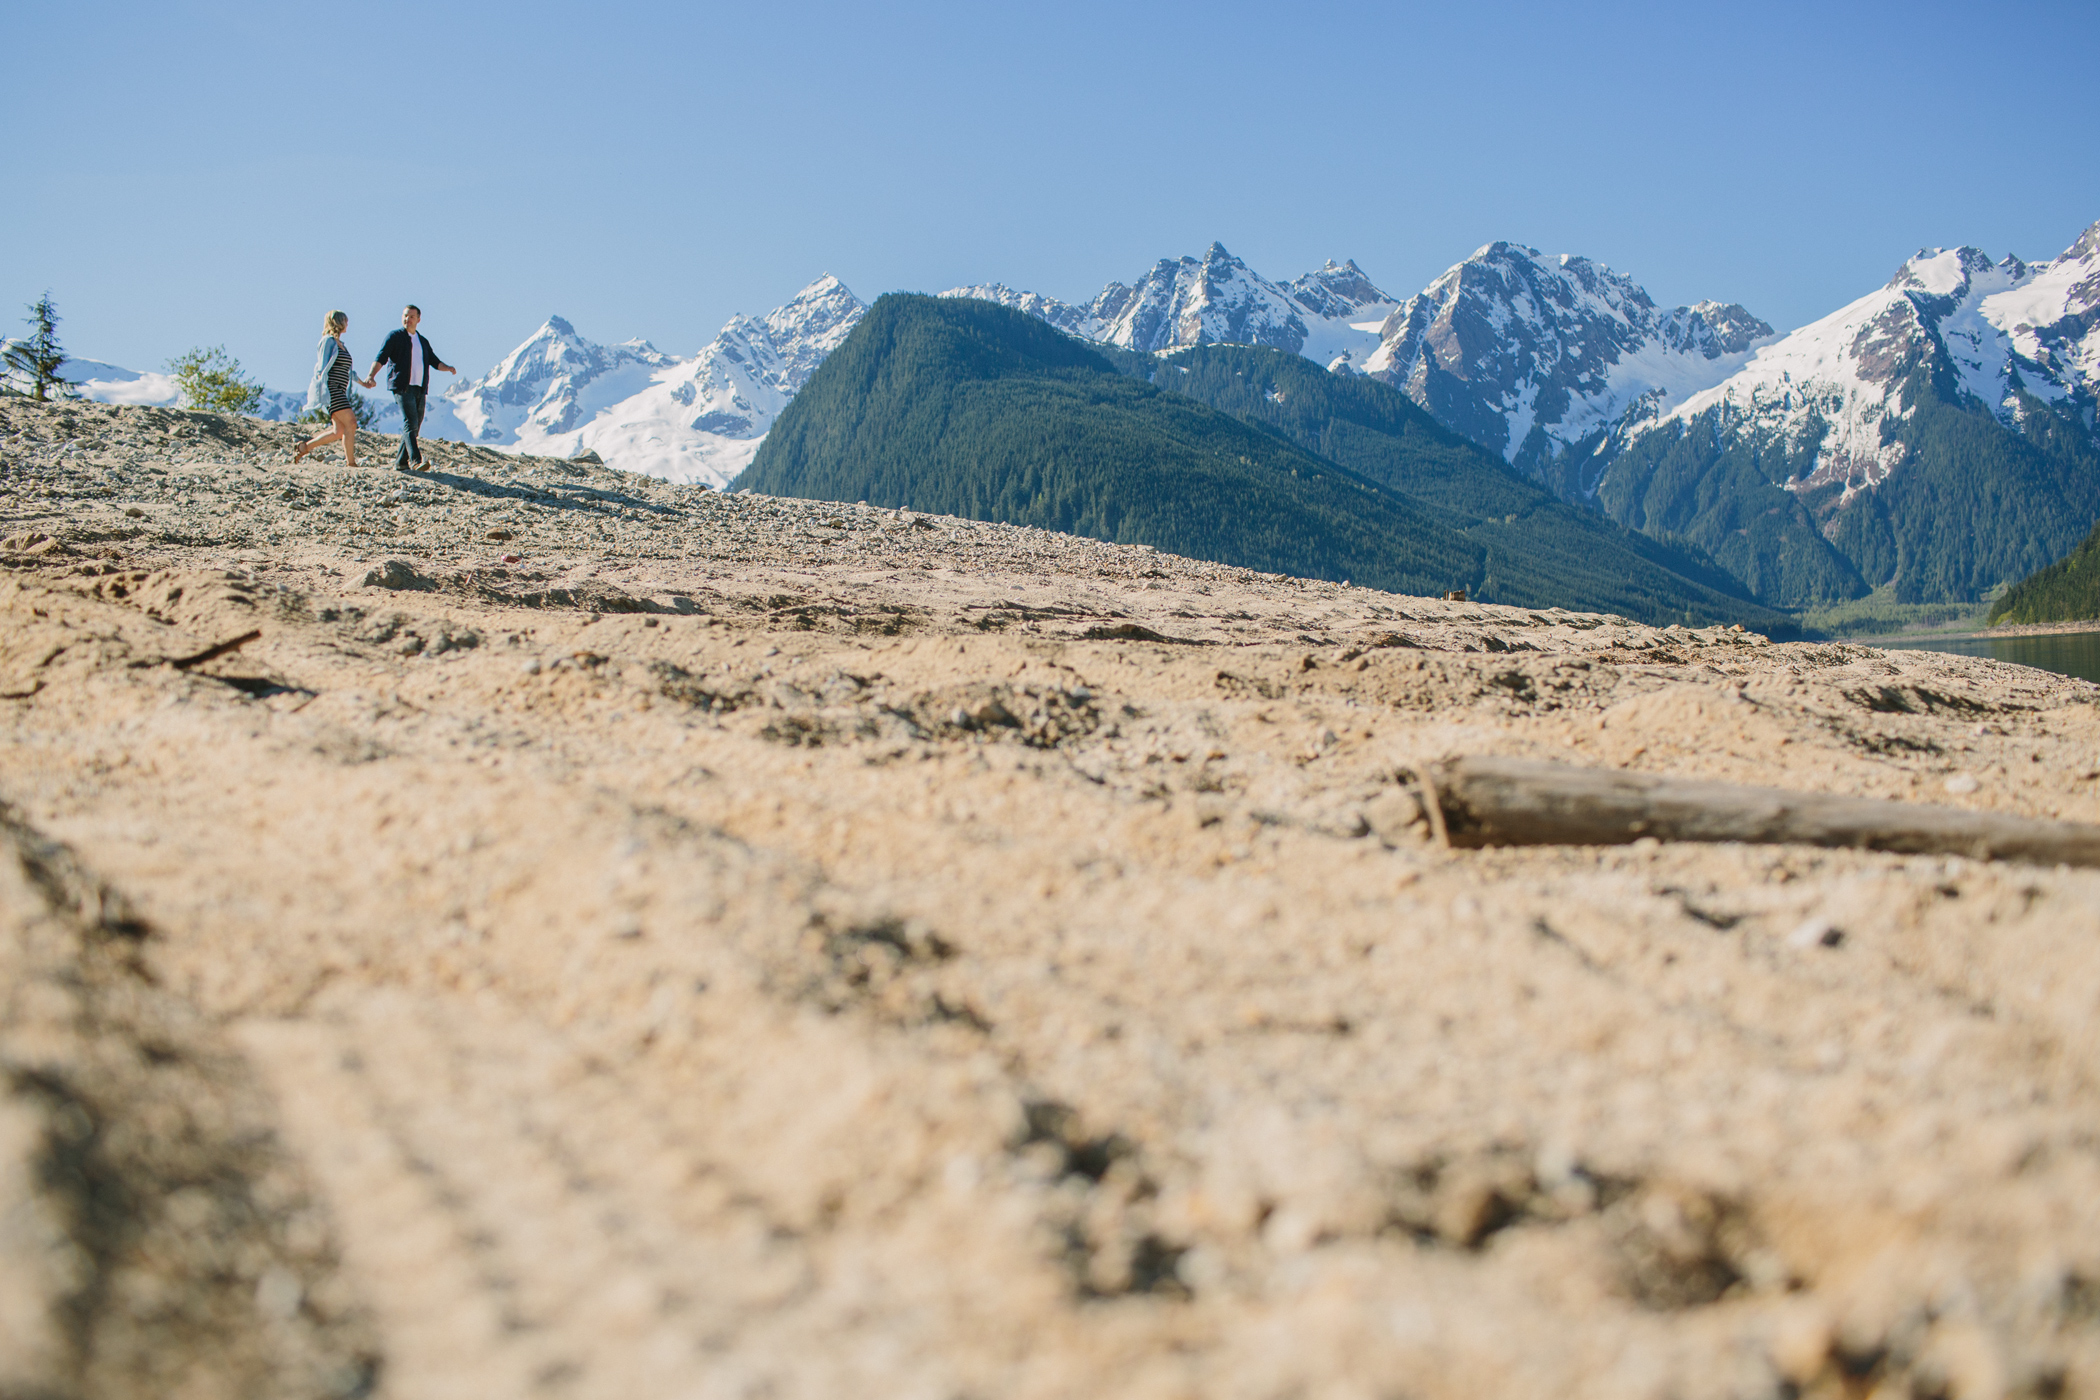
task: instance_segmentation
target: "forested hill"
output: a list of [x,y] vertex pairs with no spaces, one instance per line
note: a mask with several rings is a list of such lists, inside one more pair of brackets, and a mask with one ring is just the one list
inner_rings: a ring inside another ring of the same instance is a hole
[[[1621,578],[1518,562],[1507,543],[1467,537],[1487,516],[1441,504],[1427,484],[1418,498],[1308,451],[1280,430],[1119,372],[1099,351],[1024,313],[987,302],[896,294],[881,298],[785,409],[736,486],[774,495],[850,501],[1036,526],[1280,573],[1355,582],[1397,592],[1434,595],[1460,586],[1491,601],[1609,611],[1661,621],[1770,618],[1754,607],[1652,566],[1630,590]],[[1424,423],[1419,479],[1465,475],[1458,440]],[[1407,480],[1403,433],[1388,433],[1386,476]]]
[[1273,427],[1304,448],[1409,498],[1484,550],[1483,598],[1539,606],[1548,600],[1655,622],[1737,620],[1765,629],[1786,628],[1789,620],[1747,599],[1736,581],[1708,560],[1626,528],[1592,510],[1569,504],[1472,442],[1444,428],[1403,393],[1373,378],[1333,374],[1299,356],[1253,347],[1207,345],[1174,352],[1164,360],[1120,354],[1119,367],[1236,416]]
[[880,299],[783,412],[737,487],[775,495],[851,501],[1029,525],[1280,573],[1353,582],[1416,595],[1479,586],[1483,551],[1408,502],[1304,452],[1279,436],[1120,374],[1092,348],[1019,311],[980,301],[893,294]]
[[1827,471],[1837,428],[1829,420],[1807,420],[1808,430],[1762,424],[1727,403],[1634,437],[1600,482],[1597,501],[1612,517],[1633,528],[1694,541],[1762,601],[1781,607],[1826,606],[1889,585],[1898,603],[1976,602],[2005,580],[2023,577],[2070,550],[2100,514],[2100,457],[2074,398],[2051,403],[2020,391],[2010,425],[1961,384],[1945,354],[1916,351],[1889,398],[1904,407],[1882,419],[1878,450],[1897,467],[1861,478]]
[[2091,533],[2065,557],[2040,569],[2011,587],[1995,601],[1988,615],[1989,624],[2025,624],[2100,619],[2100,525]]

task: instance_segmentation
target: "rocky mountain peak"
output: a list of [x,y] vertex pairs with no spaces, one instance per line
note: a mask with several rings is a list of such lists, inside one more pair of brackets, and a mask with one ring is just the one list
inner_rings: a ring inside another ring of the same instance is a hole
[[1320,269],[1280,285],[1260,276],[1215,240],[1201,257],[1163,258],[1133,286],[1113,280],[1085,307],[997,283],[955,288],[941,294],[993,301],[1036,316],[1073,335],[1154,353],[1201,343],[1258,344],[1299,353],[1337,371],[1354,371],[1377,347],[1376,329],[1395,304],[1352,260],[1340,264],[1328,259]]
[[1738,304],[1704,300],[1687,307],[1678,307],[1662,319],[1663,342],[1672,349],[1700,355],[1709,360],[1729,355],[1740,355],[1776,334],[1771,326]]
[[604,347],[581,337],[563,317],[554,316],[486,375],[445,393],[443,410],[456,416],[463,434],[478,442],[564,456],[595,449],[606,460],[673,480],[724,484],[743,468],[779,410],[854,326],[867,308],[839,279],[826,273],[762,318],[738,313],[697,356],[667,356],[642,339]]
[[1568,253],[1550,257],[1527,245],[1500,240],[1484,245],[1394,311],[1382,327],[1380,347],[1364,370],[1401,388],[1441,421],[1569,495],[1581,495],[1590,484],[1575,480],[1559,461],[1569,448],[1607,430],[1638,403],[1649,412],[1725,378],[1772,329],[1739,305],[1705,302],[1663,313],[1641,285],[1594,260]]
[[1295,353],[1305,344],[1308,330],[1300,307],[1287,290],[1256,275],[1219,242],[1213,242],[1201,258],[1162,259],[1133,287],[1111,282],[1088,308],[1101,340],[1138,350],[1151,352],[1209,342],[1267,345]]
[[1287,283],[1284,287],[1296,301],[1314,316],[1331,318],[1352,315],[1370,306],[1392,304],[1395,300],[1376,286],[1352,259],[1338,265],[1331,260],[1324,262],[1321,268]]
[[[1886,286],[1891,290],[1914,290],[1937,296],[1960,295],[1972,277],[1994,270],[1994,263],[1987,253],[1974,247],[1964,246],[1956,249],[1923,248],[1902,264]],[[2018,259],[2007,258],[2007,263],[2018,265]]]
[[807,285],[785,304],[763,318],[766,331],[782,361],[784,384],[789,394],[799,389],[820,362],[847,336],[868,308],[837,277],[827,273]]

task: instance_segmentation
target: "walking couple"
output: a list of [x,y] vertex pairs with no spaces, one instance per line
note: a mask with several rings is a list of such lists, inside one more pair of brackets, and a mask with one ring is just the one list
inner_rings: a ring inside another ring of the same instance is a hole
[[[355,382],[372,389],[382,366],[390,366],[390,388],[400,408],[404,424],[396,470],[425,470],[418,438],[425,411],[431,369],[457,374],[455,368],[440,361],[428,340],[419,333],[420,309],[412,304],[402,311],[401,329],[390,334],[366,377]],[[355,378],[350,353],[341,338],[349,323],[345,312],[333,309],[326,316],[307,408],[326,408],[332,429],[296,446],[294,463],[322,446],[339,440],[343,444],[347,465],[354,468],[357,424],[350,387]]]

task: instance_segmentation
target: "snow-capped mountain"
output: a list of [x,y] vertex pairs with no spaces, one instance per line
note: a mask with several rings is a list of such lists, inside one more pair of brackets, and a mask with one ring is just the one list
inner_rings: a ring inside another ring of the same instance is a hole
[[1627,425],[1629,438],[1669,423],[1686,424],[1715,407],[1726,406],[1730,432],[1782,438],[1795,447],[1814,446],[1813,469],[1790,485],[1799,490],[1836,483],[1843,499],[1879,484],[1902,465],[1910,447],[1884,427],[1914,411],[1899,392],[1915,368],[1937,366],[1949,374],[1956,393],[1982,404],[2007,428],[2017,428],[2025,411],[2022,394],[2055,406],[2081,398],[2088,424],[2100,385],[2100,225],[2096,223],[2057,259],[2028,265],[2011,256],[1995,263],[1977,248],[1923,249],[1904,263],[1884,287],[1760,349],[1737,373],[1646,421]]
[[1636,403],[1658,413],[1727,378],[1773,337],[1772,328],[1739,306],[1708,301],[1664,312],[1634,281],[1588,259],[1569,255],[1549,257],[1522,245],[1496,241],[1475,251],[1393,312],[1381,329],[1381,344],[1363,371],[1398,386],[1444,423],[1570,496],[1581,496],[1591,483],[1574,479],[1582,470],[1568,449],[1613,426]]
[[96,402],[145,406],[175,406],[180,396],[172,376],[163,372],[136,371],[105,362],[68,357],[60,367],[61,375],[74,383],[84,399]]
[[1338,372],[1368,373],[1401,387],[1442,422],[1572,496],[1594,483],[1567,480],[1583,470],[1568,448],[1608,431],[1636,404],[1655,414],[1724,379],[1774,334],[1770,327],[1739,306],[1705,302],[1664,312],[1637,284],[1586,258],[1556,257],[1504,242],[1483,247],[1403,304],[1377,287],[1354,261],[1325,266],[1286,283],[1268,281],[1216,242],[1199,258],[1163,259],[1133,285],[1111,282],[1086,308],[995,283],[954,289],[942,295],[979,297],[1029,312],[1070,333],[1140,351],[1161,352],[1199,343],[1260,344],[1300,354]]
[[1383,326],[1398,306],[1394,299],[1373,284],[1352,259],[1338,266],[1330,260],[1319,269],[1285,284],[1286,291],[1307,311],[1308,335],[1297,352],[1337,372],[1361,372],[1382,344]]
[[941,294],[991,300],[1032,314],[1069,333],[1138,351],[1154,353],[1202,343],[1260,344],[1308,356],[1331,368],[1356,368],[1378,348],[1378,330],[1397,303],[1376,287],[1353,261],[1338,266],[1332,262],[1288,284],[1271,283],[1215,241],[1201,258],[1163,259],[1133,285],[1111,281],[1086,308],[997,283],[951,289]]
[[[481,445],[563,457],[594,450],[610,464],[676,481],[724,485],[744,469],[773,420],[827,354],[842,341],[867,308],[836,278],[826,274],[762,319],[736,315],[708,345],[690,359],[667,355],[641,340],[605,347],[584,339],[561,317],[553,317],[486,375],[449,390],[432,402],[424,433],[434,437],[458,436]],[[376,426],[386,430],[399,415],[389,410]]]
[[1972,602],[2056,559],[2087,534],[2100,511],[2100,443],[2093,416],[2100,393],[2100,223],[2057,258],[2037,264],[1992,259],[1974,248],[1925,249],[1906,261],[1884,287],[1760,349],[1726,379],[1665,408],[1639,404],[1596,451],[1595,502],[1624,524],[1700,546],[1763,601],[1788,606],[1833,602],[1885,588],[1902,603]]
[[576,430],[603,410],[639,392],[658,370],[677,362],[644,341],[634,339],[608,348],[581,338],[567,320],[554,315],[484,376],[446,390],[443,395],[476,442],[534,443]]
[[1100,327],[1096,338],[1133,350],[1153,352],[1206,342],[1263,345],[1297,353],[1308,335],[1304,308],[1284,289],[1255,274],[1215,241],[1201,258],[1162,259],[1132,287],[1112,282],[1097,296],[1090,311]]

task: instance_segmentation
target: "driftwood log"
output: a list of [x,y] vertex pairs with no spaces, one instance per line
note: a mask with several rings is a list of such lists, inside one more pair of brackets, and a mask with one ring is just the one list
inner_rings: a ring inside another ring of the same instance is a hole
[[1439,837],[1453,846],[1628,843],[1645,836],[1670,841],[1796,844],[2022,861],[2047,865],[2100,866],[2100,826],[1977,812],[1927,804],[1861,799],[1491,756],[1473,756],[1431,765],[1426,775],[1429,815]]

